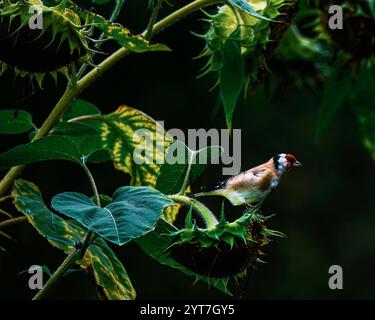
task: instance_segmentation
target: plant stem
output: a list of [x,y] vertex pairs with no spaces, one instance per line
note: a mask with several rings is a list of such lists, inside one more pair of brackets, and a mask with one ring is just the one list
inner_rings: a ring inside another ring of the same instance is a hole
[[[194,156],[194,151],[190,156],[188,160],[188,166],[187,171],[185,175],[184,179],[180,192],[177,194],[181,195],[185,195],[186,190],[189,180],[190,173],[191,171],[193,158]],[[189,152],[190,154],[190,151]]]
[[89,169],[86,164],[83,163],[82,166],[88,178],[93,192],[96,199],[96,204],[100,207],[101,207],[101,203],[100,198],[96,184],[94,179]]
[[4,210],[0,208],[0,214],[1,214],[9,218],[13,218],[13,216],[11,214]]
[[[118,17],[120,13],[123,6],[125,0],[116,0],[115,6],[109,19],[110,22],[114,22]],[[83,64],[77,74],[77,78],[80,79],[83,74],[88,66],[87,64]],[[103,40],[105,36],[105,35],[104,31],[100,36],[98,40],[99,41]],[[96,47],[99,49],[100,49],[101,45],[100,41]]]
[[[121,60],[130,52],[126,48],[121,48],[115,52],[88,73],[73,86],[69,86],[39,130],[33,139],[34,141],[47,135],[52,128],[61,117],[73,101],[81,92],[92,84],[96,79]],[[201,8],[223,2],[220,0],[196,0],[179,9],[169,15],[154,25],[152,33],[152,36],[160,32],[172,24],[184,17]],[[0,195],[5,194],[12,184],[15,179],[21,174],[25,166],[18,166],[10,169],[0,182]],[[146,32],[142,34],[144,36]]]
[[0,203],[3,202],[4,202],[9,199],[11,199],[11,195],[6,195],[8,196],[0,197]]
[[[100,207],[101,207],[101,203],[100,198],[95,181],[90,171],[86,165],[87,164],[83,164],[83,168],[86,173],[88,177],[93,191],[96,198],[96,204]],[[83,258],[86,251],[91,241],[95,240],[95,235],[92,231],[88,231],[84,238],[82,246],[80,252],[80,258]]]
[[10,219],[0,222],[0,229],[16,224],[26,221],[27,221],[27,217],[25,216],[21,217],[19,217]]
[[154,8],[153,9],[149,22],[145,35],[145,39],[148,40],[152,37],[153,29],[155,24],[160,10],[163,2],[165,0],[158,0]]
[[203,204],[200,202],[196,200],[183,195],[170,195],[169,198],[177,203],[183,204],[184,206],[188,207],[192,207],[194,211],[198,213],[203,219],[206,224],[206,227],[209,229],[215,227],[218,223],[218,221],[214,214]]
[[79,257],[80,249],[74,249],[66,258],[59,267],[53,274],[49,279],[47,282],[39,292],[34,296],[33,300],[40,300],[44,298],[58,281],[65,272],[66,270],[70,268],[70,266],[74,264],[78,257]]
[[[64,274],[66,270],[70,268],[76,261],[83,258],[88,247],[90,242],[94,240],[96,236],[92,231],[88,231],[84,238],[82,246],[73,250],[66,258],[56,271],[53,274],[44,287],[34,296],[33,300],[39,300],[45,297],[50,290],[59,280]],[[100,198],[95,181],[89,169],[83,161],[82,166],[90,182],[90,184],[96,198],[96,202],[98,206],[101,206]]]

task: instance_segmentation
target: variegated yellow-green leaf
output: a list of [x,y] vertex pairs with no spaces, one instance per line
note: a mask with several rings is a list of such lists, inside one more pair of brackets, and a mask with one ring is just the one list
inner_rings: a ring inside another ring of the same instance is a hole
[[34,183],[19,179],[15,182],[12,194],[16,208],[22,213],[27,216],[28,220],[41,235],[47,238],[52,245],[62,250],[66,253],[70,253],[78,242],[84,237],[85,231],[77,225],[71,223],[52,213],[45,204],[38,188]]
[[88,249],[83,260],[79,263],[84,269],[91,267],[98,289],[99,295],[103,298],[111,300],[134,300],[136,297],[136,292],[125,269],[114,253],[105,242],[105,241],[99,238],[94,241],[94,242]]
[[96,128],[100,131],[101,145],[102,147],[111,151],[115,168],[131,175],[131,185],[154,186],[160,167],[164,160],[164,151],[172,141],[172,138],[165,132],[164,128],[151,118],[139,110],[126,106],[121,106],[113,113],[106,115],[94,115],[78,121],[89,124]]
[[96,14],[89,11],[82,11],[76,11],[82,19],[87,20],[91,23],[97,28],[104,32],[107,38],[116,41],[120,45],[130,51],[139,53],[153,51],[170,51],[167,45],[161,44],[152,44],[148,41],[141,35],[134,35],[126,28],[120,24],[111,22]]
[[[45,204],[38,188],[34,183],[19,179],[15,183],[12,193],[15,205],[19,211],[27,216],[29,221],[42,236],[47,238],[52,245],[62,250],[66,253],[70,253],[75,247],[77,243],[81,241],[86,233],[84,229],[70,220],[65,220],[51,212]],[[102,298],[110,299],[129,300],[135,298],[135,291],[127,274],[123,266],[114,253],[102,239],[98,238],[89,246],[83,259],[76,262],[83,268],[92,272]]]

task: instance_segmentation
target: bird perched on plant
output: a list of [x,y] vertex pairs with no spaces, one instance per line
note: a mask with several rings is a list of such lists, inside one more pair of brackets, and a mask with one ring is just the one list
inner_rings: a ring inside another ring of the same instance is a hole
[[222,196],[229,200],[233,206],[244,205],[244,204],[249,205],[255,204],[260,205],[268,195],[272,191],[277,187],[283,174],[291,168],[301,166],[301,164],[293,155],[282,153],[276,155],[266,162],[260,165],[243,172],[225,181],[223,181],[214,186],[214,188],[208,191],[195,194],[194,197],[207,196]]

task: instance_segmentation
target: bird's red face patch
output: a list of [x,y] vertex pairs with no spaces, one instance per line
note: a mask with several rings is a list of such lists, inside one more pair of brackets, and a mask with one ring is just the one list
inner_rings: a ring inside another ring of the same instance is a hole
[[297,167],[301,166],[301,163],[298,161],[297,160],[295,156],[291,154],[286,154],[285,157],[287,161],[287,167],[289,168],[293,167]]

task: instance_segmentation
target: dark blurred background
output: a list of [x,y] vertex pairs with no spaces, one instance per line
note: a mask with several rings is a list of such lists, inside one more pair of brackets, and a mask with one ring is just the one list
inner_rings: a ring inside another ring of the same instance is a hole
[[[261,163],[280,152],[293,153],[303,163],[303,167],[288,174],[277,191],[266,200],[263,209],[264,214],[277,214],[269,222],[269,227],[284,232],[288,238],[278,239],[267,248],[266,264],[260,264],[251,277],[246,298],[287,299],[309,299],[374,298],[375,240],[374,232],[375,220],[375,166],[367,150],[363,147],[352,109],[343,107],[330,130],[316,142],[315,135],[318,107],[322,94],[320,90],[303,90],[290,86],[282,99],[273,99],[261,85],[255,93],[240,101],[234,117],[234,127],[242,130],[242,171]],[[214,111],[217,103],[217,91],[209,91],[216,79],[208,77],[195,79],[203,62],[192,59],[200,53],[204,45],[203,41],[192,35],[190,31],[201,32],[207,28],[200,20],[202,13],[197,13],[159,34],[154,40],[167,44],[173,49],[172,53],[131,54],[94,83],[79,97],[96,105],[105,113],[110,113],[123,104],[138,108],[157,120],[164,120],[166,129],[179,128],[185,131],[189,128],[225,128],[224,113]],[[214,299],[228,297],[203,283],[193,284],[195,280],[177,271],[162,265],[146,255],[133,243],[120,248],[112,246],[127,270],[140,299]],[[0,254],[0,299],[30,299],[35,293],[28,289],[28,274],[17,274],[35,264],[46,265],[53,271],[64,258],[64,254],[54,248],[27,223],[6,229],[14,240],[1,239],[1,245],[8,251]],[[90,194],[90,188],[82,170],[71,163],[55,161],[29,165],[21,177],[38,184],[47,203],[59,192],[74,191]],[[40,126],[64,90],[65,81],[60,77],[57,87],[50,81],[45,81],[44,90],[39,90],[22,108],[32,113],[35,123]],[[65,277],[50,295],[51,299],[65,298],[72,299],[97,299],[94,287],[81,271]],[[90,166],[98,183],[100,193],[111,195],[118,187],[129,183],[129,177],[113,168],[111,163]],[[120,21],[135,33],[144,30],[149,12],[146,8],[146,1],[127,1]],[[0,79],[1,109],[12,108],[15,101],[21,97],[24,83],[8,73]],[[344,289],[332,291],[328,286],[328,270],[331,265],[341,265],[344,272]],[[211,166],[192,188],[197,191],[200,186],[222,180],[220,165]],[[0,136],[0,152],[28,141],[27,135],[17,136]],[[207,204],[218,213],[222,200],[207,197]],[[100,12],[107,17],[112,6],[105,4]],[[237,208],[229,216],[236,217],[241,213]],[[233,290],[237,293],[243,284],[239,283]]]

